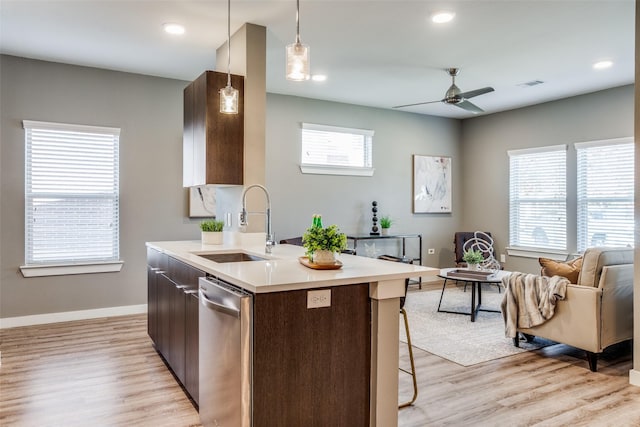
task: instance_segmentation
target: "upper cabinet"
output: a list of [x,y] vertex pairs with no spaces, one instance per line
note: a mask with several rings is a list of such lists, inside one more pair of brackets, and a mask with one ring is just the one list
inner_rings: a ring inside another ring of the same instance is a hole
[[238,114],[224,114],[220,112],[220,99],[219,90],[227,85],[227,74],[213,71],[206,71],[184,89],[183,174],[183,186],[187,187],[210,184],[243,185],[244,107],[244,76],[231,75],[232,86],[239,91],[239,99]]

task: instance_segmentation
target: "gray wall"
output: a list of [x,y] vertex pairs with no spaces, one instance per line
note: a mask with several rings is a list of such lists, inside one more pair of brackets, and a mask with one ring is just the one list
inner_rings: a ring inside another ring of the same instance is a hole
[[[187,219],[186,192],[182,187],[182,91],[187,82],[4,56],[0,56],[0,318],[140,304],[146,304],[145,241],[199,239],[198,221]],[[337,223],[347,233],[369,232],[371,200],[378,200],[381,214],[389,214],[395,221],[393,233],[421,233],[424,237],[424,265],[444,267],[452,265],[452,234],[458,230],[488,229],[494,233],[501,253],[508,240],[508,162],[506,150],[633,135],[633,87],[628,86],[526,108],[462,121],[272,94],[267,95],[266,146],[266,183],[272,194],[273,224],[277,239],[301,235],[310,224],[312,213],[322,213],[325,224]],[[21,123],[23,119],[121,127],[121,256],[125,263],[120,273],[50,277],[23,279],[18,268],[24,261],[24,136]],[[303,175],[299,169],[301,121],[374,130],[374,177],[358,177]],[[453,214],[411,214],[412,154],[451,155],[453,162]],[[508,258],[507,269],[537,272],[537,260]],[[239,199],[240,189],[227,189],[232,198]],[[436,255],[426,255],[426,248],[436,248]]]
[[[390,215],[394,222],[390,233],[423,233],[423,264],[432,266],[453,264],[452,245],[453,234],[458,227],[462,214],[461,168],[458,162],[461,124],[459,120],[441,118],[274,94],[268,94],[267,102],[266,183],[273,196],[273,224],[276,239],[300,236],[311,224],[311,218],[314,213],[322,214],[324,225],[336,224],[346,233],[368,234],[371,228],[371,201],[378,201],[379,215]],[[303,174],[299,171],[301,122],[374,130],[373,157],[375,172],[372,177],[338,176]],[[452,156],[453,170],[453,214],[412,214],[412,158],[413,154]],[[436,248],[436,255],[426,255],[427,248]],[[379,240],[376,247],[383,246]]]
[[[0,59],[1,210],[0,313],[1,318],[27,315],[142,304],[146,303],[145,240],[199,239],[199,226],[186,218],[186,193],[182,186],[182,92],[186,82],[12,57],[3,55]],[[121,272],[100,274],[31,278],[24,279],[17,268],[24,263],[24,144],[23,119],[117,127],[121,127],[120,150],[120,219],[120,236],[121,258],[125,262]]]
[[[633,136],[634,87],[630,85],[515,110],[464,120],[462,126],[462,181],[460,185],[464,207],[462,225],[466,230],[487,229],[495,236],[499,252],[504,252],[504,247],[508,245],[508,209],[509,161],[506,150],[564,144],[568,145],[567,159],[568,215],[568,250],[576,251],[576,227],[576,154],[572,143],[579,142]],[[539,272],[538,259],[514,257],[507,257],[506,269],[516,271]]]

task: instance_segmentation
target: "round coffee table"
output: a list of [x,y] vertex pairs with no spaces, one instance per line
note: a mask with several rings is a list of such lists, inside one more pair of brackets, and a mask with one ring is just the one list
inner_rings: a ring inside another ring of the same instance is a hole
[[[501,270],[494,273],[456,268],[440,269],[439,277],[445,280],[444,281],[437,311],[448,313],[470,315],[471,322],[475,322],[478,311],[493,312],[500,313],[500,310],[485,309],[481,307],[482,301],[482,284],[494,284],[501,286],[503,277],[512,272]],[[466,312],[443,310],[440,308],[445,289],[448,281],[462,282],[471,286],[471,297],[470,312]]]

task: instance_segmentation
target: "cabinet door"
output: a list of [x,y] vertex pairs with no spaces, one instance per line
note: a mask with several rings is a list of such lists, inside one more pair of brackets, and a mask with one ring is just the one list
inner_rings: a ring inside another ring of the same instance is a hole
[[148,313],[148,334],[154,343],[157,345],[158,318],[157,316],[158,308],[157,275],[155,267],[147,266],[148,294],[147,315]]
[[158,349],[159,341],[159,312],[160,304],[158,290],[158,277],[165,272],[168,266],[168,256],[161,252],[152,248],[147,248],[147,260],[148,314],[148,334]]
[[171,281],[172,286],[171,290],[170,313],[171,322],[169,336],[169,363],[174,373],[181,383],[185,384],[185,302],[186,296],[183,291],[175,282]]
[[197,293],[186,295],[186,315],[185,360],[185,388],[195,402],[199,405],[199,360],[198,356],[199,352],[199,341],[198,318],[199,302]]
[[219,90],[227,84],[227,74],[213,71],[206,71],[184,89],[183,170],[183,187],[210,184],[243,184],[244,134],[244,76],[231,75],[232,86],[239,91],[239,99],[238,114],[225,114],[219,112]]
[[156,348],[169,364],[170,362],[169,349],[171,341],[172,317],[172,306],[171,301],[173,296],[174,284],[163,274],[156,276],[157,304],[156,323],[157,327],[156,334]]
[[158,307],[157,315],[158,319],[158,327],[157,334],[158,338],[157,347],[180,382],[184,384],[185,374],[185,295],[182,289],[165,275],[157,275]]

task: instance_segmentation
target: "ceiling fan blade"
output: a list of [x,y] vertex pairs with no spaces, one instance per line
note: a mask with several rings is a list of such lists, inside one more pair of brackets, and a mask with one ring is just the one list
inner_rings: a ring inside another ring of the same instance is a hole
[[391,107],[395,109],[397,108],[401,108],[414,106],[423,105],[440,102],[443,102],[440,100],[436,100],[438,101],[433,101],[425,102],[410,104],[395,106]]
[[484,87],[486,88],[482,88],[470,91],[464,92],[459,94],[462,98],[467,99],[494,91],[494,88],[490,87]]
[[475,114],[484,112],[484,110],[483,110],[472,103],[468,101],[465,100],[458,103],[451,105],[454,105],[458,107],[473,113]]

